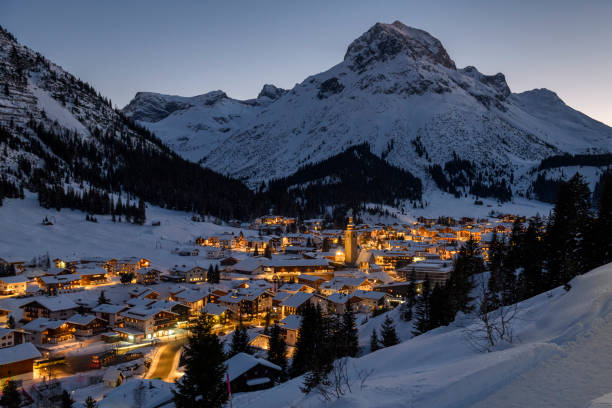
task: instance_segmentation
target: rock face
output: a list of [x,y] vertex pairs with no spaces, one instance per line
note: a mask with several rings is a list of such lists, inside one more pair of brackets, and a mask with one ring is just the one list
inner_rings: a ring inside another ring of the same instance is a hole
[[288,176],[304,165],[321,161],[361,143],[369,144],[373,153],[421,178],[426,190],[435,188],[429,167],[446,163],[457,158],[472,161],[474,170],[492,179],[511,183],[513,192],[526,190],[534,176],[530,171],[543,158],[559,153],[612,152],[612,129],[568,107],[550,90],[535,90],[515,95],[510,91],[503,74],[486,75],[471,66],[458,70],[439,40],[424,31],[395,22],[391,24],[377,23],[349,45],[343,61],[326,71],[309,77],[287,92],[266,84],[257,99],[239,101],[224,96],[212,104],[201,103],[200,98],[209,100],[210,94],[189,98],[160,95],[141,104],[136,97],[124,111],[153,131],[181,155],[221,172],[246,180],[252,186],[258,186],[265,180]]

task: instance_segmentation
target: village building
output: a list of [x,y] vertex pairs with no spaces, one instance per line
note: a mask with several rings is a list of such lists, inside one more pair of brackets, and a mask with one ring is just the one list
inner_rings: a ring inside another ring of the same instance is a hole
[[77,312],[78,305],[67,297],[40,297],[35,300],[30,301],[20,306],[23,311],[23,321],[28,322],[37,318],[42,317],[49,319],[67,319]]
[[384,292],[356,290],[351,296],[349,302],[353,311],[360,313],[370,313],[376,310],[387,310],[390,306],[390,295]]
[[316,290],[318,290],[321,284],[325,282],[326,280],[322,277],[314,275],[302,274],[297,277],[297,282],[301,284],[306,285]]
[[159,270],[152,268],[143,268],[137,270],[134,272],[137,284],[150,285],[155,284],[159,282],[160,277],[161,273]]
[[0,349],[0,378],[14,377],[33,372],[33,364],[35,360],[41,358],[41,354],[37,348],[31,343],[23,343],[21,344]]
[[258,358],[246,353],[239,353],[226,361],[228,377],[232,393],[245,392],[260,390],[272,387],[274,385],[274,381],[282,371],[280,367],[264,359]]
[[67,320],[68,325],[72,327],[74,331],[75,336],[84,337],[89,337],[97,335],[105,331],[108,325],[108,321],[102,319],[94,315],[88,314],[90,315],[75,314]]
[[234,319],[244,315],[252,317],[263,314],[272,309],[272,302],[273,294],[269,289],[262,288],[250,287],[248,288],[238,288],[224,296],[219,297],[217,300],[219,304],[230,310]]
[[229,310],[225,307],[215,303],[208,303],[201,309],[201,313],[211,320],[213,324],[226,324],[230,316]]
[[39,346],[47,344],[57,344],[74,339],[74,328],[64,320],[51,319],[40,317],[29,322],[22,327],[27,332],[26,337],[26,341]]
[[0,348],[10,347],[14,345],[23,343],[25,334],[22,330],[6,328],[4,327],[0,327]]
[[80,278],[80,284],[83,286],[89,286],[102,284],[107,282],[107,275],[108,273],[103,267],[95,265],[88,265],[84,268],[77,268],[76,273]]
[[90,310],[95,314],[95,316],[107,322],[109,327],[117,327],[122,326],[123,318],[120,314],[129,308],[127,305],[100,304]]
[[27,288],[27,284],[30,280],[26,276],[22,275],[18,275],[14,276],[8,276],[0,277],[0,295],[7,296],[14,296],[25,295]]
[[407,280],[411,280],[422,281],[429,280],[432,285],[436,285],[445,284],[450,277],[453,267],[451,261],[422,261],[420,262],[416,262],[398,270],[397,273],[403,276]]

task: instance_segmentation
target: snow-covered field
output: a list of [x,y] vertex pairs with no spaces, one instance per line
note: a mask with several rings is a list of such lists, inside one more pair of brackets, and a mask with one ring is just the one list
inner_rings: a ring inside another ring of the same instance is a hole
[[[240,230],[211,223],[195,222],[191,220],[191,214],[163,209],[148,205],[146,225],[141,226],[124,223],[113,223],[110,216],[96,216],[98,223],[85,221],[85,213],[80,211],[47,209],[39,207],[36,194],[26,193],[26,199],[6,199],[0,209],[0,257],[9,260],[29,260],[35,256],[49,254],[52,258],[71,259],[83,257],[97,257],[116,258],[133,256],[147,258],[155,265],[168,268],[176,264],[197,264],[207,267],[210,262],[201,255],[196,257],[185,257],[171,253],[172,249],[192,243],[199,236],[205,236],[227,232],[238,234]],[[40,223],[46,217],[55,221],[53,226],[45,226]],[[159,221],[162,225],[155,227],[151,225],[151,221]]]
[[[464,327],[470,324],[469,318],[463,317],[449,327],[440,328],[426,334],[350,361],[350,375],[353,381],[352,391],[340,399],[327,403],[331,407],[585,407],[593,400],[612,391],[612,367],[609,357],[612,353],[612,314],[612,264],[608,264],[574,280],[570,292],[565,292],[562,287],[520,303],[520,319],[515,325],[516,343],[489,353],[478,352],[466,341]],[[303,378],[297,378],[272,389],[234,396],[234,405],[244,407],[318,407],[322,405],[320,397],[315,393],[305,396],[299,390]],[[359,370],[373,370],[363,389],[356,377]],[[409,325],[396,319],[401,338],[405,331],[402,325]]]

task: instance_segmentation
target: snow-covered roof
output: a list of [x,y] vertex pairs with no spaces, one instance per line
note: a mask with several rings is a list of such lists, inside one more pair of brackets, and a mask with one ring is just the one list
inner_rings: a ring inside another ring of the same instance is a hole
[[78,325],[82,325],[84,326],[89,324],[97,318],[95,315],[88,315],[78,314],[71,316],[66,322]]
[[324,280],[325,279],[319,276],[304,274],[302,274],[298,276],[298,279],[306,280],[308,281],[315,282],[320,280]]
[[287,329],[292,330],[298,330],[300,327],[302,318],[300,315],[292,314],[291,314],[282,319],[279,323],[279,325]]
[[352,295],[352,297],[357,297],[362,299],[366,299],[379,300],[383,298],[388,295],[388,294],[384,292],[372,291],[356,290]]
[[216,316],[220,316],[222,314],[227,311],[227,308],[218,304],[214,303],[207,303],[201,310],[202,313]]
[[48,329],[57,329],[67,322],[64,320],[52,320],[44,317],[40,317],[29,322],[23,326],[24,330],[35,332],[39,332]]
[[17,275],[15,276],[8,276],[0,277],[0,282],[7,284],[25,283],[31,280],[24,275]]
[[246,259],[241,261],[237,263],[232,267],[236,271],[245,271],[252,272],[258,268],[263,264],[263,259],[261,258],[248,258]]
[[350,298],[350,296],[342,293],[334,293],[325,298],[329,301],[338,304],[345,304]]
[[246,353],[239,353],[234,356],[226,361],[227,367],[227,372],[229,376],[229,380],[232,381],[240,376],[252,368],[259,364],[260,364],[278,371],[281,372],[281,367],[278,366],[264,359],[258,358],[255,357]]
[[113,389],[106,394],[105,398],[98,402],[98,408],[131,408],[136,406],[147,407],[161,407],[171,402],[173,398],[172,391],[174,384],[163,382],[165,381],[154,379],[136,379],[128,381]]
[[35,346],[31,343],[23,343],[12,347],[0,348],[0,366],[3,365],[22,361],[32,359],[40,358],[41,354]]
[[281,306],[290,307],[296,308],[302,305],[306,302],[310,300],[314,295],[315,294],[303,292],[297,292],[287,299],[281,303]]
[[42,306],[51,311],[59,311],[63,310],[74,309],[78,307],[78,305],[70,299],[61,295],[56,297],[39,297],[24,304],[19,307],[22,308],[33,303],[38,303]]
[[115,314],[113,313],[118,313],[127,308],[127,305],[121,305],[105,304],[102,304],[98,305],[92,309],[93,312],[106,313]]

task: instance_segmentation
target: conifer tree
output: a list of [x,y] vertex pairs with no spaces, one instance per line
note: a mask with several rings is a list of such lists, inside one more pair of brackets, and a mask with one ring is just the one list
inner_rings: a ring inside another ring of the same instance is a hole
[[400,341],[398,337],[396,332],[394,323],[392,319],[387,315],[381,327],[381,342],[384,347],[389,347],[398,344]]
[[355,317],[351,307],[347,307],[342,319],[341,330],[340,328],[342,349],[336,357],[345,357],[343,356],[355,357],[359,351],[359,343],[357,326]]
[[61,407],[64,408],[71,408],[74,402],[71,397],[68,391],[64,390],[62,393],[61,398]]
[[0,398],[0,406],[8,408],[19,408],[21,404],[21,394],[18,389],[16,381],[8,379],[2,388],[2,395]]
[[207,281],[210,283],[215,283],[215,279],[213,266],[214,265],[210,264],[207,273]]
[[431,321],[431,305],[430,301],[431,297],[431,283],[427,278],[423,285],[421,294],[416,298],[415,317],[415,322],[413,326],[413,335],[417,336],[426,332],[432,328]]
[[184,350],[185,366],[185,375],[176,382],[176,388],[173,392],[174,396],[174,403],[177,408],[191,408],[202,407],[219,408],[223,407],[228,397],[224,376],[227,368],[224,363],[225,357],[222,343],[215,334],[211,332],[211,323],[202,315],[191,328],[191,334],[187,345]]
[[105,292],[106,291],[102,290],[98,299],[98,305],[105,304],[109,304],[111,303],[109,299],[105,296]]
[[7,327],[10,329],[14,329],[15,327],[15,320],[13,316],[11,315],[9,315],[7,322]]
[[244,326],[241,318],[239,324],[232,336],[231,343],[231,348],[229,354],[230,357],[242,352],[248,352],[249,348],[249,340],[247,330]]
[[86,400],[85,401],[85,407],[88,408],[97,408],[98,406],[97,402],[96,401],[92,396],[88,396]]
[[612,239],[608,236],[612,230],[612,170],[608,170],[601,178],[598,188],[598,200],[597,204],[598,216],[594,234],[595,248],[596,248],[594,256],[597,260],[597,266],[612,262]]
[[381,347],[380,341],[377,333],[376,328],[374,328],[371,335],[370,340],[370,351],[373,352],[379,350]]
[[287,360],[286,356],[287,348],[285,340],[282,334],[282,329],[276,324],[271,327],[270,332],[269,343],[269,347],[267,355],[267,360],[279,366],[282,370],[281,377],[284,378],[287,370]]

